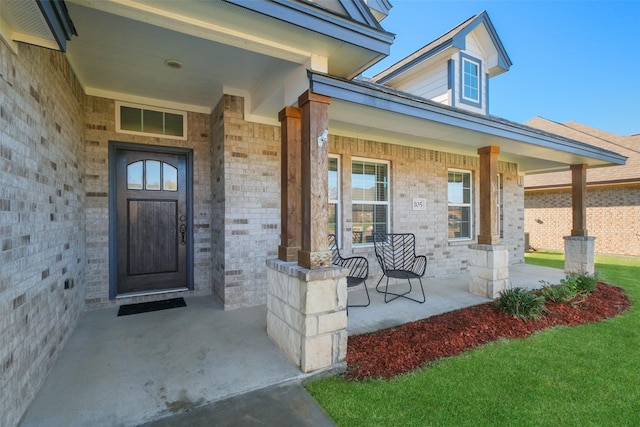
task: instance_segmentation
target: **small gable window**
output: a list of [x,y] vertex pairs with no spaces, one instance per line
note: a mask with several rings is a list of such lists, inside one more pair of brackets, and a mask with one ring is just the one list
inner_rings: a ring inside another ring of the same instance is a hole
[[462,53],[460,54],[461,62],[460,72],[461,82],[461,102],[478,107],[481,107],[481,82],[480,78],[481,72],[481,62],[478,60]]

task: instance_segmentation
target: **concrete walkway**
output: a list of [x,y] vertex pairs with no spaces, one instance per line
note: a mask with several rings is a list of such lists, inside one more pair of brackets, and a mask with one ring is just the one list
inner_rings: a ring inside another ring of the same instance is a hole
[[[159,426],[240,425],[319,426],[334,425],[301,386],[301,382],[309,377],[289,362],[266,335],[266,306],[225,311],[210,297],[185,298],[188,307],[118,317],[116,308],[85,312],[41,389],[23,417],[21,426],[106,426],[133,426],[146,424]],[[372,304],[368,308],[350,308],[348,320],[349,335],[377,330],[488,301],[468,292],[468,275],[463,274],[440,279],[429,278],[424,281],[427,300],[424,304],[400,300],[385,304],[382,295],[370,289]],[[559,270],[521,264],[510,268],[512,286],[538,287],[541,279],[556,284],[566,275]],[[351,302],[364,296],[363,290],[349,294]]]

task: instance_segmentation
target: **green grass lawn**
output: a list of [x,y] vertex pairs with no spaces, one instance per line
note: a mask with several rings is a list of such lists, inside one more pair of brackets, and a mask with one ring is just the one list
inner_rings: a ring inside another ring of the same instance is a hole
[[[339,426],[493,426],[497,425],[520,426],[640,426],[640,310],[634,304],[629,311],[615,318],[588,325],[550,329],[521,340],[502,340],[429,365],[422,369],[391,380],[346,381],[339,376],[306,383],[308,390]],[[596,257],[596,266],[602,281],[623,287],[634,303],[640,300],[640,259]],[[563,268],[563,254],[536,253],[527,255],[527,263]]]

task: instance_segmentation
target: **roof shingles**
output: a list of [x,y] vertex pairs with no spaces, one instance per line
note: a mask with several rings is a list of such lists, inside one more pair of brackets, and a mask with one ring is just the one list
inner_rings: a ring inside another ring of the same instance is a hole
[[[551,121],[541,117],[535,117],[524,124],[538,129],[622,154],[628,158],[625,165],[597,168],[587,170],[587,185],[606,185],[640,183],[640,134],[629,136],[621,136],[597,129],[575,122],[560,123]],[[565,187],[571,185],[571,178],[570,171],[556,172],[525,176],[525,189],[536,189]]]

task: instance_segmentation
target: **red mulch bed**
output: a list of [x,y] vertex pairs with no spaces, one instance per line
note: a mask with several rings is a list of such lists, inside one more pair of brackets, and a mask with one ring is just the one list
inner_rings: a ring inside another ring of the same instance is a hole
[[524,321],[517,319],[506,313],[495,310],[491,302],[446,313],[381,331],[349,337],[347,355],[347,370],[344,376],[348,379],[383,378],[388,379],[420,367],[429,362],[442,358],[456,355],[473,347],[502,338],[523,338],[537,331],[559,325],[569,326],[592,322],[616,316],[630,306],[631,302],[622,289],[598,282],[597,289],[580,302],[573,305],[566,303],[545,303],[548,310],[540,319]]

